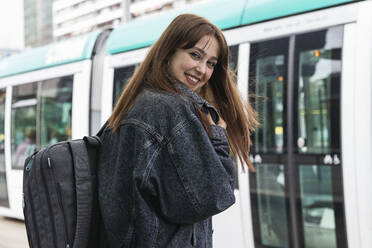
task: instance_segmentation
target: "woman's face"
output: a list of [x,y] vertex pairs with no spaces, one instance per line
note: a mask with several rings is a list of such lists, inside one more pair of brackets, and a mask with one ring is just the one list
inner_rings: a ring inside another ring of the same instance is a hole
[[211,76],[214,70],[215,65],[217,64],[219,48],[218,42],[214,36],[209,36],[205,35],[195,45],[195,46],[189,49],[177,49],[173,56],[170,59],[170,73],[172,77],[173,77],[185,85],[193,91],[199,90],[203,86],[207,83]]

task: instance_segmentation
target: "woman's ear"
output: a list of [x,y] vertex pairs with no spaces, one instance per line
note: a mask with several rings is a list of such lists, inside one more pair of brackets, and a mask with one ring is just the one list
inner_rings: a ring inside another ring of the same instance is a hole
[[169,72],[170,70],[171,63],[172,59],[172,56],[170,55],[166,57],[165,62],[168,69]]
[[170,64],[174,53],[172,52],[170,52],[165,59],[165,61],[169,67]]

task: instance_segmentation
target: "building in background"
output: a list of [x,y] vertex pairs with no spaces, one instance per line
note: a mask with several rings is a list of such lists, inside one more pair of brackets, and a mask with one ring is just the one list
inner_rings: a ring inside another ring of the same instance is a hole
[[113,27],[119,24],[147,14],[159,11],[163,11],[183,6],[190,3],[204,1],[202,0],[54,0],[53,5],[53,32],[55,40],[60,40],[68,38],[88,32],[98,28]]
[[24,0],[24,41],[26,47],[32,47],[44,45],[49,43],[53,41],[53,19],[52,12],[53,0]]
[[24,47],[24,37],[23,6],[23,0],[14,0],[10,1],[4,1],[0,9],[0,29],[1,33],[0,44],[0,58],[5,57],[17,52],[21,51]]
[[181,8],[191,3],[205,1],[207,0],[12,0],[4,3],[0,10],[0,30],[4,34],[0,40],[0,58],[19,52],[26,48],[36,47],[48,44],[54,41],[61,40],[92,31],[99,28],[114,27],[121,23],[152,13],[165,11],[176,8]]
[[102,28],[108,26],[115,26],[120,22],[123,16],[122,4],[123,0],[55,0],[53,4],[53,14],[54,36],[56,40],[60,40],[88,32],[98,28]]

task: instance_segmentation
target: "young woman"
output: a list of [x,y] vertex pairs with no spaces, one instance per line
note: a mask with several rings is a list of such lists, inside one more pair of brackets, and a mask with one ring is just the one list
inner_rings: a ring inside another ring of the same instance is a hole
[[235,202],[234,193],[235,167],[229,151],[253,169],[248,156],[250,141],[250,133],[256,123],[252,109],[247,105],[243,104],[229,70],[229,51],[222,32],[207,20],[195,15],[185,14],[176,17],[154,45],[129,82],[114,109],[105,132],[101,135],[102,143],[99,170],[99,197],[105,238],[110,247],[136,247],[140,248],[155,247],[212,247],[212,233],[211,216],[225,210]]

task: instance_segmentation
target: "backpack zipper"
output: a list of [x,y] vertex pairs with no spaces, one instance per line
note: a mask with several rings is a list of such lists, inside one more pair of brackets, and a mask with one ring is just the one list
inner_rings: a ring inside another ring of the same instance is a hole
[[[53,216],[51,202],[50,193],[51,189],[48,188],[48,185],[45,173],[51,173],[52,175],[52,181],[54,178],[54,176],[52,171],[47,172],[46,169],[44,173],[43,170],[41,174],[42,182],[45,187],[47,202],[48,208],[50,212],[50,216]],[[55,221],[53,217],[50,219],[52,227],[52,235],[54,246],[57,247],[57,234],[56,230]],[[48,152],[49,148],[42,153],[41,158],[41,164],[47,162],[49,162],[48,164],[48,168],[45,169],[51,168],[49,166],[50,161],[50,160],[45,159],[46,153]]]
[[28,173],[30,171],[33,164],[33,160],[35,156],[35,155],[36,154],[32,155],[25,168],[25,169]]
[[65,232],[66,248],[69,248],[70,246],[70,242],[68,230],[66,218],[63,205],[62,193],[61,192],[61,187],[59,183],[56,183],[56,187],[57,191],[58,199],[59,206],[62,212],[63,219]]
[[70,241],[68,231],[67,222],[64,210],[63,204],[63,200],[61,191],[61,187],[60,183],[57,183],[54,176],[53,169],[50,158],[49,157],[47,158],[48,164],[48,168],[52,170],[52,176],[55,187],[57,194],[58,203],[59,207],[61,210],[62,211],[63,223],[65,233],[64,238],[65,236],[66,248],[70,248]]

